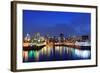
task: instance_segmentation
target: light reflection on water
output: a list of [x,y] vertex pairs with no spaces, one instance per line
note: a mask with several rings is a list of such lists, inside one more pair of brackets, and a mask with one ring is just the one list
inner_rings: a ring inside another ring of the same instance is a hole
[[60,46],[52,47],[46,46],[40,50],[35,50],[23,51],[23,62],[32,62],[47,61],[51,61],[66,60],[77,60],[86,59],[90,59],[91,55],[91,51],[89,50],[74,49],[74,48]]

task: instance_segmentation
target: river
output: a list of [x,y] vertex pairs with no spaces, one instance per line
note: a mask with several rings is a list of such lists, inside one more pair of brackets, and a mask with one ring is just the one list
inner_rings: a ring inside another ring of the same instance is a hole
[[86,50],[82,50],[80,49],[74,48],[63,46],[56,46],[54,47],[46,46],[41,49],[39,50],[34,50],[24,51],[23,49],[23,61],[24,63],[31,62],[36,62],[51,61],[58,61],[67,60],[65,61],[70,60],[82,60],[91,59],[91,49],[90,51],[87,47],[88,50],[84,49]]

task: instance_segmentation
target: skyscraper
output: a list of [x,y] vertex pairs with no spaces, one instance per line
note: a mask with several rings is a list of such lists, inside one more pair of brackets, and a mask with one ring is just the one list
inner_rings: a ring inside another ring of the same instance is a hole
[[27,33],[26,37],[24,39],[25,42],[29,42],[31,39],[30,35]]

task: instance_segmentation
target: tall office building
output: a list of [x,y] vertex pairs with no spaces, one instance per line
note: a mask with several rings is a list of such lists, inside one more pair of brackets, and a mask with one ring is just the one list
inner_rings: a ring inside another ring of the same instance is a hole
[[28,33],[24,39],[25,42],[29,42],[31,39],[30,35]]

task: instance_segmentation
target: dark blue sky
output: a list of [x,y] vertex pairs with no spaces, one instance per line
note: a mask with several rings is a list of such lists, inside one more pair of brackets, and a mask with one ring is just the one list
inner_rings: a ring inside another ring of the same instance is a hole
[[57,12],[53,11],[55,12],[51,11],[41,11],[27,10],[23,10],[23,34],[24,36],[28,33],[32,35],[36,34],[38,32],[42,34],[40,35],[44,35],[49,34],[51,36],[56,36],[60,34],[62,31],[66,36],[69,35],[90,35],[91,27],[91,14],[89,13],[69,12]]

